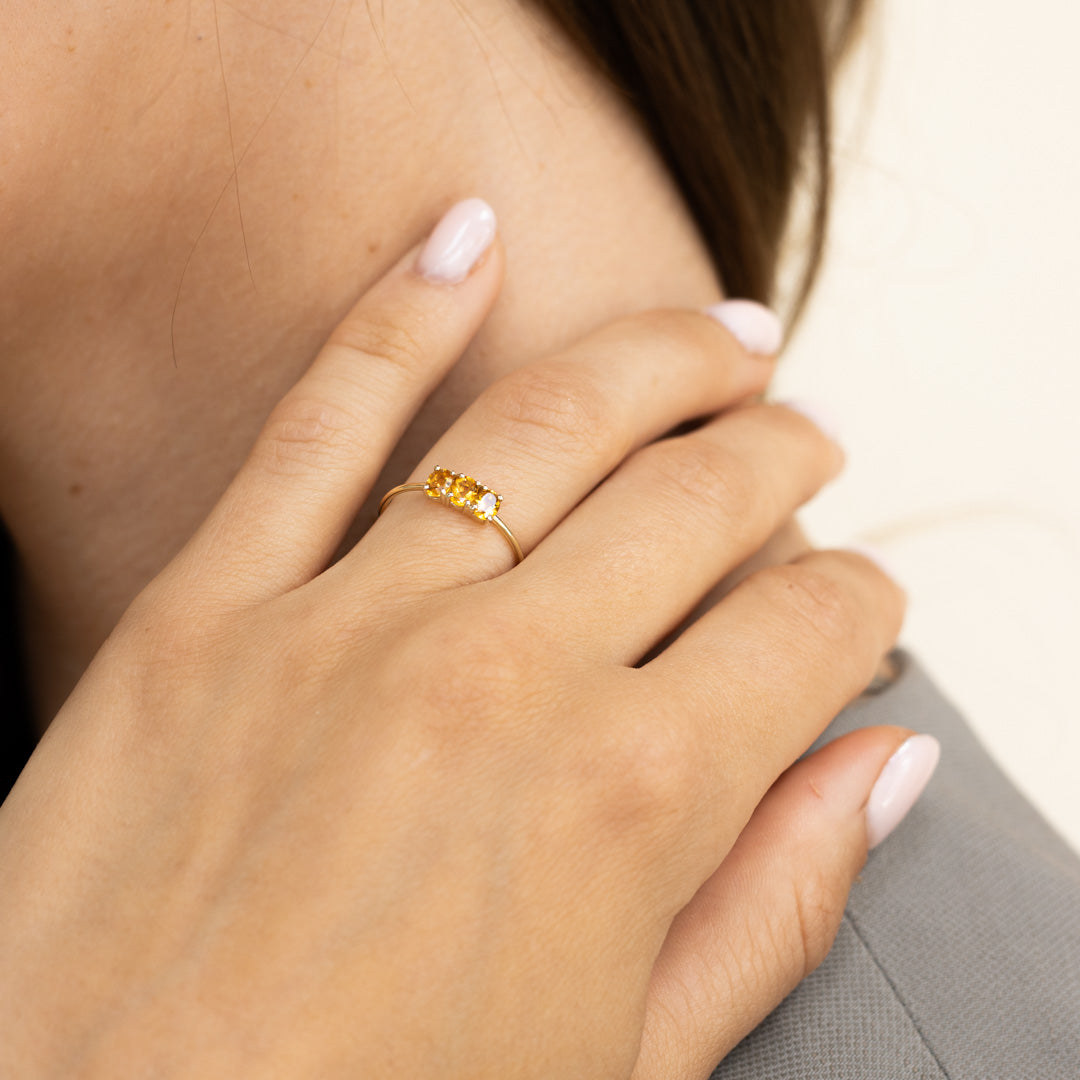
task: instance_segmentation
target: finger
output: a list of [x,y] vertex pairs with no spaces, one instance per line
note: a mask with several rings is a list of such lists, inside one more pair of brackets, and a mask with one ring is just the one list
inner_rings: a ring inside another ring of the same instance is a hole
[[763,404],[737,409],[686,435],[652,444],[633,456],[536,549],[520,577],[538,603],[548,604],[562,634],[574,650],[622,663],[634,663],[684,618],[720,579],[761,546],[789,517],[843,467],[843,453],[818,425],[793,408]]
[[880,842],[920,796],[937,763],[940,748],[932,736],[913,736],[902,728],[872,728],[846,735],[790,768],[768,792],[725,861],[674,920],[655,966],[648,994],[642,1046],[632,1080],[706,1080],[719,1061],[747,1035],[826,957],[839,927],[850,888],[866,858],[868,840]]
[[180,561],[180,572],[199,575],[219,598],[251,603],[286,591],[314,577],[327,564],[408,421],[460,355],[483,322],[499,290],[504,266],[492,210],[480,199],[469,199],[452,207],[423,246],[410,251],[360,299],[332,335],[307,372],[272,411],[248,459]]
[[902,623],[906,597],[897,584],[867,555],[850,551],[813,551],[787,564],[770,567],[753,574],[689,628],[671,646],[640,670],[652,683],[645,690],[699,726],[695,745],[718,747],[714,771],[714,788],[724,793],[728,818],[734,805],[750,811],[779,774],[806,749],[836,715],[870,683],[882,658],[894,645]]
[[[438,442],[409,481],[422,482],[436,465],[467,474],[504,498],[499,513],[527,552],[633,449],[662,436],[681,423],[714,413],[765,387],[773,369],[771,359],[750,353],[723,323],[732,304],[745,320],[736,326],[743,338],[759,348],[763,338],[747,336],[745,317],[752,312],[765,328],[776,324],[775,316],[759,305],[732,302],[709,309],[713,317],[695,311],[657,310],[625,318],[597,330],[555,357],[514,371],[489,387]],[[434,582],[447,585],[489,578],[508,567],[507,548],[494,529],[413,495],[396,499],[370,533],[356,559],[408,560],[411,568],[430,566]],[[777,333],[763,344],[776,346]]]

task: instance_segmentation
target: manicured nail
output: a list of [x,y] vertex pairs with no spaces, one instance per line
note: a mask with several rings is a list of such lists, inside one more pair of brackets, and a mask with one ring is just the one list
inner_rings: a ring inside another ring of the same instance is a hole
[[496,234],[496,217],[491,207],[482,199],[470,198],[456,204],[446,214],[432,232],[417,261],[417,269],[426,278],[440,284],[457,284],[464,280],[490,246]]
[[874,546],[861,543],[847,544],[847,549],[866,558],[872,562],[888,576],[897,583],[901,582],[903,578],[897,571],[895,566],[882,550]]
[[737,299],[721,302],[703,309],[704,313],[723,325],[743,346],[749,353],[770,356],[778,354],[783,344],[783,328],[778,316],[768,308],[754,301]]
[[888,837],[908,813],[926,787],[939,761],[941,748],[937,739],[929,735],[914,735],[903,743],[884,766],[872,790],[866,809],[867,838],[870,849],[875,847]]
[[783,400],[774,402],[799,413],[814,423],[834,442],[840,443],[839,427],[832,413],[826,408],[815,402],[799,399],[797,400]]

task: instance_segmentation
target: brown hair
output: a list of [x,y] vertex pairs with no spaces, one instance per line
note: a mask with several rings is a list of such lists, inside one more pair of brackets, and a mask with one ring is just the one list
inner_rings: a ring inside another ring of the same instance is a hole
[[778,265],[797,184],[804,175],[809,179],[810,230],[788,317],[789,325],[798,319],[821,261],[828,217],[830,189],[830,91],[832,79],[865,10],[866,0],[533,0],[546,10],[637,112],[678,185],[706,243],[727,294],[775,303]]

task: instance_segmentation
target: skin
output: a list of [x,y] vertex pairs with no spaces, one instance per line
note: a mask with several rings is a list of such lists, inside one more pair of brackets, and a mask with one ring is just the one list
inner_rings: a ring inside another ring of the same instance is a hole
[[[446,1075],[702,1077],[825,953],[867,845],[862,811],[875,777],[907,731],[864,731],[788,768],[836,711],[865,685],[898,631],[903,596],[875,567],[857,556],[822,552],[753,576],[647,667],[630,667],[775,532],[841,464],[841,453],[807,420],[779,407],[744,407],[659,451],[646,445],[681,422],[737,404],[765,389],[772,368],[694,310],[721,295],[703,249],[667,178],[629,117],[530,10],[499,3],[391,5],[386,20],[349,6],[261,5],[258,23],[219,4],[46,4],[4,41],[0,68],[6,115],[0,304],[0,507],[19,548],[22,612],[39,724],[61,711],[0,815],[2,984],[19,1026],[0,1039],[7,1071],[89,1076],[164,1070],[161,1075],[405,1075],[441,1058]],[[424,500],[399,501],[366,537],[372,499],[406,476],[421,478],[438,452],[497,485],[548,459],[562,486],[518,503],[514,525],[531,557],[509,575],[499,535],[451,515],[433,532]],[[464,284],[433,287],[415,273],[416,244],[453,199],[476,192],[499,210],[501,239]],[[686,500],[641,502],[632,535],[613,532],[631,497],[677,467],[736,477],[703,493],[697,527],[680,530]],[[537,410],[558,381],[560,402],[604,386],[589,412]],[[635,449],[623,468],[557,529],[567,512]],[[443,683],[447,642],[468,659]],[[677,308],[636,317],[581,336],[631,310]]]
[[[344,558],[324,570],[401,429],[484,318],[499,287],[506,254],[497,245],[464,283],[435,286],[417,274],[415,249],[363,297],[304,376],[274,409],[245,464],[195,536],[129,608],[48,731],[0,813],[0,972],[3,1070],[42,1076],[396,1076],[418,1072],[436,1053],[447,1077],[701,1077],[825,954],[867,843],[863,810],[876,775],[909,733],[899,728],[867,729],[787,767],[868,677],[897,634],[904,598],[876,566],[855,553],[817,552],[752,575],[646,665],[634,662],[842,465],[842,453],[806,416],[777,405],[732,406],[760,391],[772,370],[702,313],[662,309],[618,321],[490,386],[430,449],[433,459],[451,460],[469,446],[482,466],[504,461],[535,493],[515,522],[527,556],[512,570],[498,534],[460,516],[434,532],[427,498],[398,501]],[[689,435],[653,441],[701,406],[720,414]]]
[[[383,487],[396,484],[440,431],[497,375],[544,355],[610,318],[647,307],[707,305],[722,294],[702,246],[666,174],[625,111],[532,10],[498,2],[393,4],[372,24],[363,5],[264,3],[256,24],[225,3],[115,4],[108,21],[88,2],[35,5],[34,20],[0,44],[0,95],[17,106],[5,115],[7,153],[0,226],[5,255],[0,272],[0,507],[19,548],[24,590],[24,622],[40,722],[50,719],[133,596],[189,537],[238,468],[272,405],[292,385],[348,306],[457,199],[479,192],[497,209],[510,268],[499,302],[432,404],[421,413],[384,470]],[[219,30],[228,83],[227,105],[217,41]],[[369,505],[352,538],[371,521]]]

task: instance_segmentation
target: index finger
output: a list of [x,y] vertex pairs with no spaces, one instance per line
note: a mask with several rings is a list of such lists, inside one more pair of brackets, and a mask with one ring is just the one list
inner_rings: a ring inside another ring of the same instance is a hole
[[309,369],[273,410],[240,472],[178,560],[176,571],[212,585],[215,598],[249,603],[279,595],[310,580],[325,568],[410,419],[464,350],[485,319],[501,286],[503,263],[493,210],[475,197],[452,206],[423,245],[415,247],[365,293],[332,334]]

